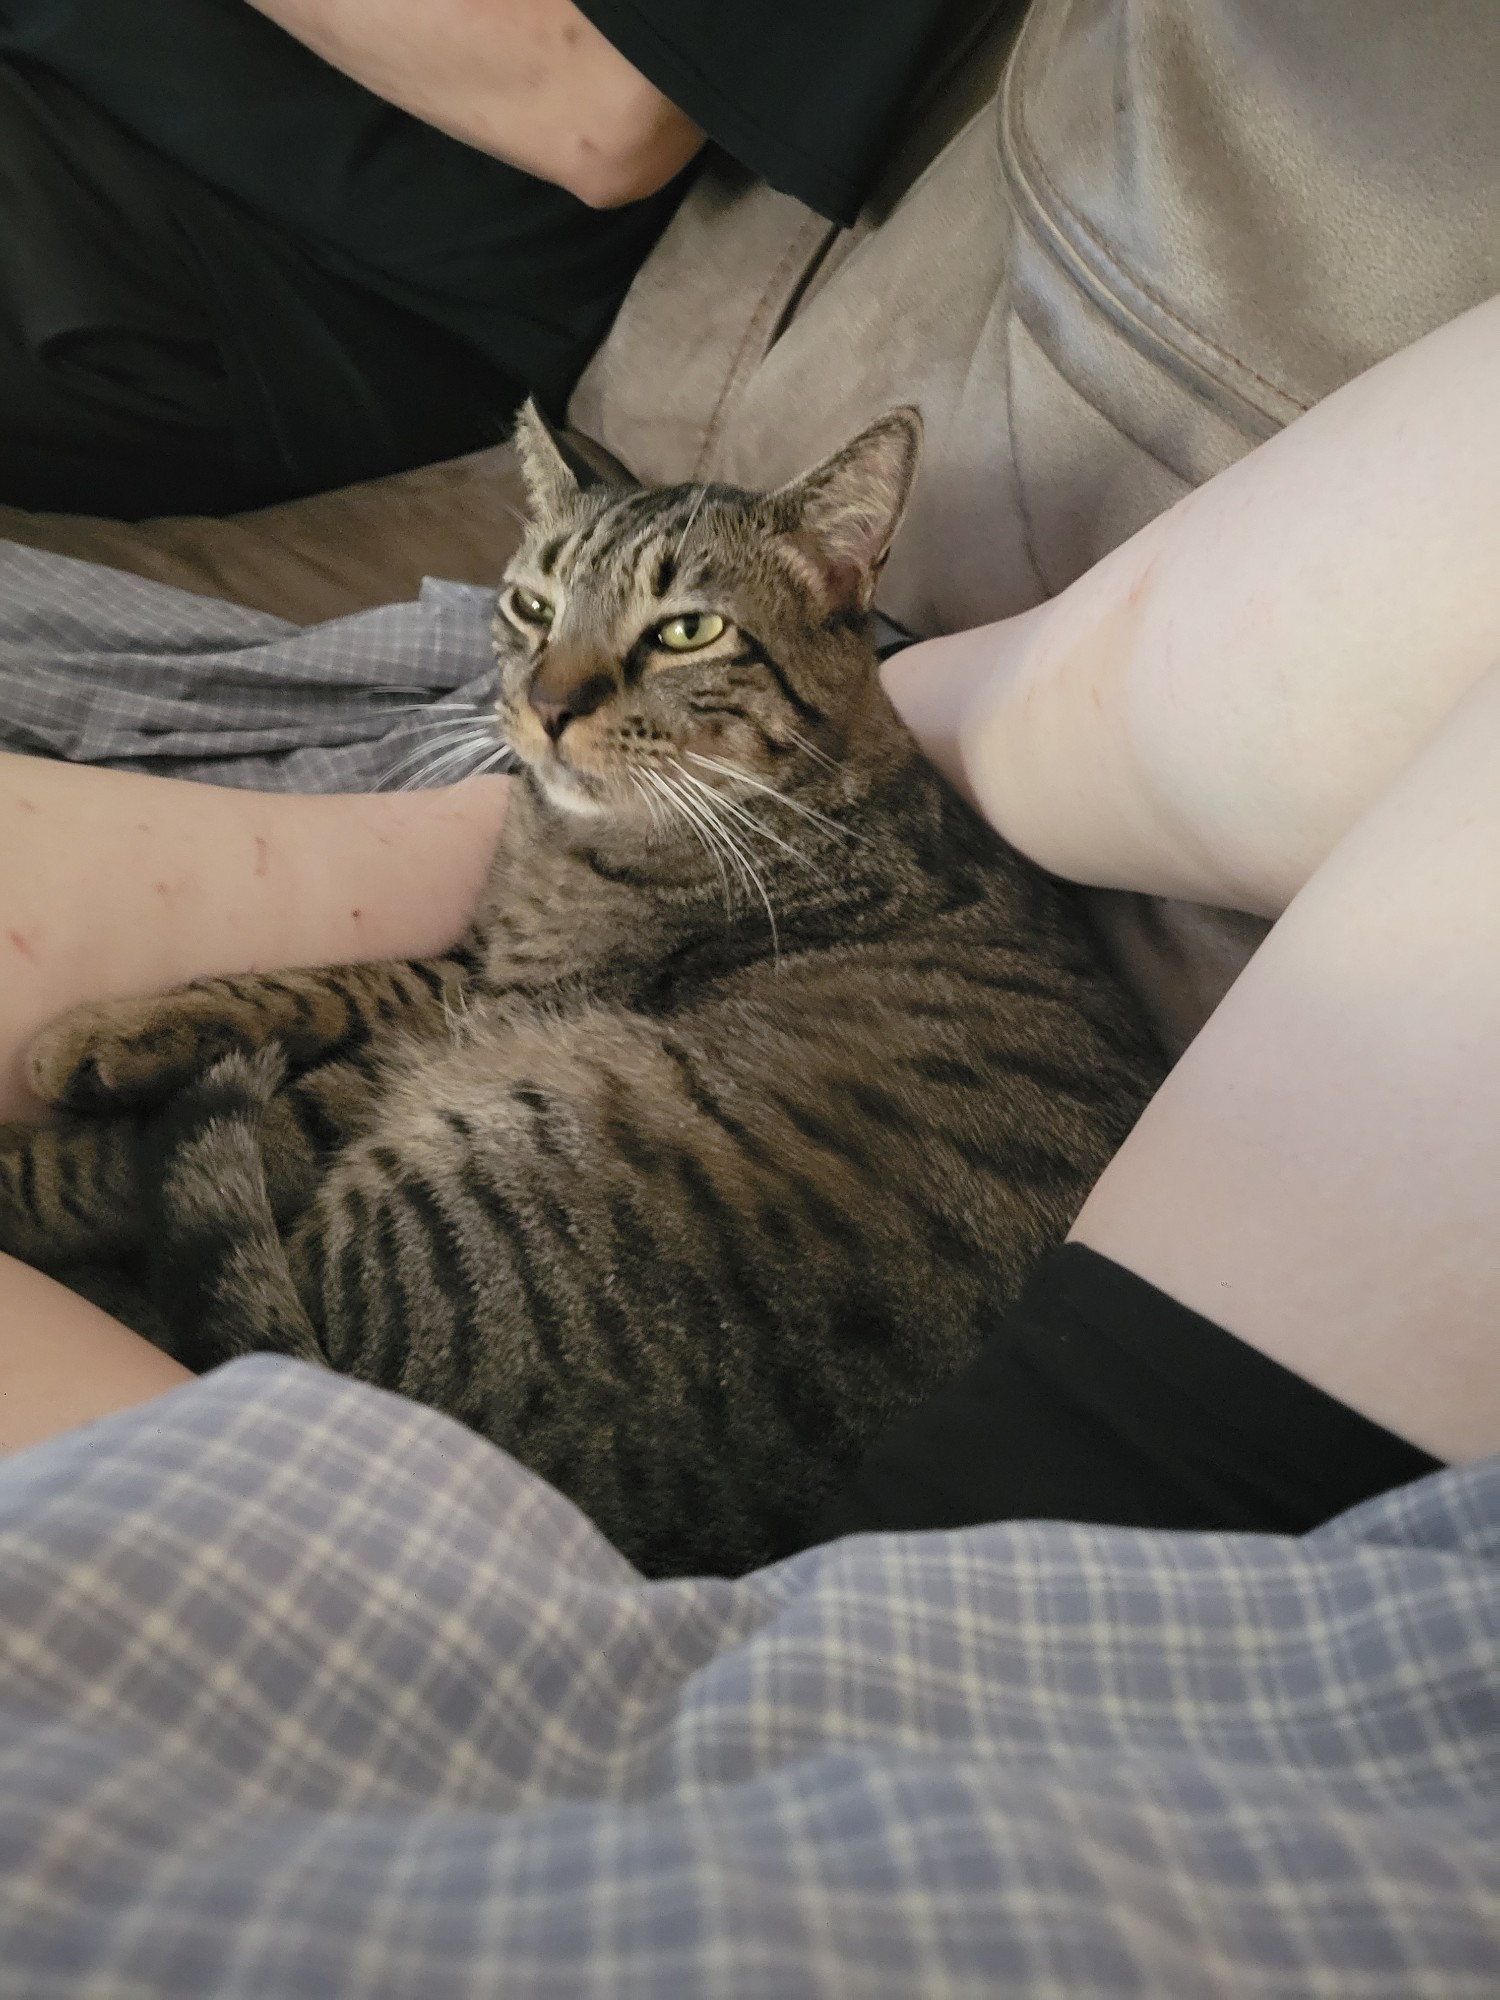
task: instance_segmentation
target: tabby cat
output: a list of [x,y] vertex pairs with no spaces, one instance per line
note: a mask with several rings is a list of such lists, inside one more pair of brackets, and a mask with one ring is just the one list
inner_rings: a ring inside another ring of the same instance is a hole
[[169,1329],[162,1341],[196,1369],[257,1349],[313,1360],[444,1409],[524,1460],[571,1497],[646,1572],[738,1571],[798,1546],[816,1506],[880,1428],[967,1360],[1044,1248],[1057,1241],[1154,1086],[1160,1065],[1136,1011],[1098,959],[1070,893],[1010,850],[924,761],[881,690],[868,629],[874,583],[902,516],[921,448],[917,414],[895,410],[802,479],[764,496],[719,485],[652,490],[596,478],[529,408],[518,429],[534,516],[497,601],[498,727],[524,766],[474,927],[454,951],[431,960],[199,981],[155,1000],[85,1006],[44,1032],[29,1058],[35,1087],[68,1114],[54,1130],[0,1133],[0,1244],[51,1269],[115,1258],[132,1263]]

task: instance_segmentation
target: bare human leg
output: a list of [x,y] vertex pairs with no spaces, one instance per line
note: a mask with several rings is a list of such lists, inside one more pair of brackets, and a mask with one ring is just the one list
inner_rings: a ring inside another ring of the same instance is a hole
[[1277,915],[1347,830],[1390,785],[1462,695],[1500,656],[1500,593],[1495,590],[1495,524],[1500,509],[1500,297],[1378,364],[1144,528],[1055,599],[1006,622],[914,645],[886,665],[886,687],[924,746],[1008,838],[1045,866],[1081,881]]
[[1372,1420],[1446,1461],[1500,1451],[1500,1233],[1495,1223],[1500,1164],[1500,666],[1477,683],[1430,743],[1304,887],[1145,1113],[1078,1217],[1073,1238],[1120,1263]]

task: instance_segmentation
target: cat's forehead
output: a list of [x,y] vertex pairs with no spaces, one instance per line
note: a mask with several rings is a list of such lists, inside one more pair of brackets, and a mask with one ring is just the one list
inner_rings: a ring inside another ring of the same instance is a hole
[[687,599],[737,582],[747,541],[749,497],[728,489],[702,486],[643,490],[608,496],[586,493],[568,516],[531,529],[510,571],[567,594],[570,600],[604,615],[670,597]]

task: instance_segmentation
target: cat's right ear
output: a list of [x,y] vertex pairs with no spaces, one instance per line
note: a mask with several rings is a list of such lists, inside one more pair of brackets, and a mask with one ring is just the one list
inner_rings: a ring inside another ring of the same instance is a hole
[[582,491],[592,486],[607,485],[628,489],[638,484],[628,470],[603,447],[579,434],[560,431],[545,417],[533,398],[528,398],[517,413],[513,436],[534,517],[540,522],[551,521],[569,509]]
[[811,538],[821,552],[829,584],[836,598],[851,600],[866,611],[872,603],[877,581],[907,508],[916,479],[923,441],[922,419],[915,407],[903,406],[888,412],[814,469],[768,496],[768,503],[787,528]]

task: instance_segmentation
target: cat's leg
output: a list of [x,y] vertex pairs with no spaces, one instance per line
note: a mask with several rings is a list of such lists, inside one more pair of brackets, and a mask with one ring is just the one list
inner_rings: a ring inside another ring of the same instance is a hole
[[137,1167],[138,1129],[133,1118],[68,1119],[56,1127],[0,1126],[0,1250],[43,1268],[114,1258],[137,1247],[144,1227]]
[[[73,1263],[116,1259],[141,1247],[148,1203],[143,1194],[140,1114],[88,1118],[65,1114],[59,1124],[43,1127],[26,1124],[0,1126],[0,1250],[52,1271]],[[355,1058],[327,1060],[286,1081],[266,1111],[263,1135],[269,1188],[278,1223],[295,1218],[310,1198],[325,1160],[341,1145],[361,1135],[368,1124],[376,1094],[367,1063]]]
[[94,1111],[161,1102],[229,1052],[250,1052],[274,1041],[297,1071],[335,1052],[361,1048],[395,1028],[440,1030],[445,1018],[462,1005],[477,962],[464,945],[440,957],[199,980],[152,998],[96,1002],[74,1009],[42,1031],[27,1054],[27,1080],[41,1099],[71,1111]]
[[[59,1276],[65,1284],[94,1298],[90,1271],[131,1299],[131,1310],[120,1310],[115,1290],[99,1303],[174,1353],[176,1344],[160,1339],[161,1323],[119,1261],[135,1258],[146,1245],[153,1210],[152,1177],[159,1172],[160,1146],[146,1144],[141,1113],[112,1117],[65,1116],[54,1126],[0,1125],[0,1251]],[[378,1097],[368,1062],[356,1056],[329,1059],[284,1082],[261,1111],[259,1133],[268,1194],[277,1227],[288,1228],[310,1203],[330,1155],[368,1129]]]
[[278,1224],[278,1210],[304,1206],[316,1177],[306,1160],[305,1138],[283,1092],[284,1063],[278,1051],[271,1047],[254,1054],[225,1056],[150,1122],[145,1141],[148,1220],[147,1291],[171,1330],[171,1353],[200,1371],[249,1352],[274,1352],[320,1364],[326,1360],[320,1336],[297,1290]]

